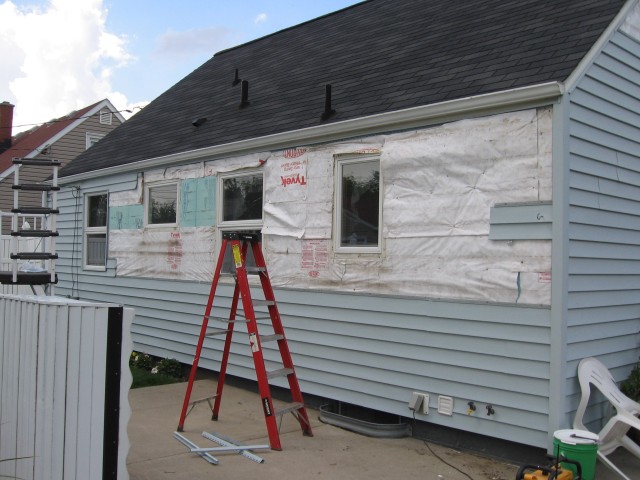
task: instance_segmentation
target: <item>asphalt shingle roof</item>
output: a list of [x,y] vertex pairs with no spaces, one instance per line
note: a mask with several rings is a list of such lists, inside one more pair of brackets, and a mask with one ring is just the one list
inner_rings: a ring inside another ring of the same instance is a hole
[[[324,85],[331,84],[335,114],[323,122],[336,122],[359,117],[552,81],[564,81],[576,67],[623,6],[624,0],[370,0],[219,53],[156,99],[149,105],[63,169],[62,175],[70,175],[281,132],[320,125],[324,104]],[[236,68],[240,78],[249,82],[249,105],[240,109],[240,85],[232,86]],[[208,121],[196,129],[191,121],[206,116]]]

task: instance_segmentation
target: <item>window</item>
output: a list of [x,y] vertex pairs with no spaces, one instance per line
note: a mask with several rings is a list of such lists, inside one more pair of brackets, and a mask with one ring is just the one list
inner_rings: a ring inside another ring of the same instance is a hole
[[110,111],[106,110],[101,110],[99,116],[99,123],[105,125],[112,125],[112,114]]
[[166,183],[164,184],[154,185],[146,187],[146,210],[145,212],[147,225],[177,225],[178,183]]
[[[218,203],[218,226],[220,243],[224,233],[231,231],[250,231],[254,233],[259,233],[262,226],[263,202],[263,178],[262,173],[251,173],[242,175],[226,176],[220,178],[220,183]],[[235,271],[230,249],[226,250],[222,273],[231,273]],[[246,261],[247,266],[254,266],[255,262],[249,248]]]
[[90,148],[92,146],[100,140],[105,136],[104,134],[100,134],[87,132],[86,135],[86,149]]
[[86,195],[85,200],[84,259],[84,267],[90,269],[105,269],[107,256],[107,230],[108,208],[108,198],[107,194],[99,194],[95,195]]
[[336,212],[336,252],[368,252],[375,253],[381,251],[380,226],[381,222],[380,171],[379,158],[351,158],[337,161]]

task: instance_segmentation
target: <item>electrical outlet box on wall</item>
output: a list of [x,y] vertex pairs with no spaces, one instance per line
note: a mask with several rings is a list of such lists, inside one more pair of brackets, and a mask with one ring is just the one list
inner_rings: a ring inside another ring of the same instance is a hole
[[408,408],[416,413],[423,414],[429,414],[429,395],[427,394],[417,392],[413,392],[410,400],[408,406]]

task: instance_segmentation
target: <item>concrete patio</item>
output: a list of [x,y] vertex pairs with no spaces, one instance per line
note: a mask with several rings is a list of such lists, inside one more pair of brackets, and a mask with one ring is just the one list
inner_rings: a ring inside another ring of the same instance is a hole
[[[127,462],[130,480],[259,478],[263,480],[275,479],[328,478],[338,480],[408,478],[434,479],[511,480],[515,478],[519,466],[407,437],[396,439],[369,437],[318,421],[318,410],[308,409],[314,433],[313,437],[303,436],[298,423],[291,415],[284,415],[280,430],[283,451],[255,450],[254,453],[264,459],[264,463],[257,463],[236,453],[214,453],[220,464],[213,465],[191,452],[173,436],[177,426],[184,396],[186,383],[168,385],[130,390],[129,396],[132,412],[128,430],[131,446]],[[257,392],[226,384],[219,420],[213,422],[206,402],[197,405],[186,419],[183,435],[200,447],[213,447],[218,446],[201,435],[203,431],[213,432],[249,445],[269,444],[261,406]],[[215,380],[196,380],[191,399],[210,397],[215,390]],[[621,468],[633,478],[640,478],[640,466],[638,461],[624,454],[618,456]],[[606,480],[618,478],[598,463],[597,480]]]

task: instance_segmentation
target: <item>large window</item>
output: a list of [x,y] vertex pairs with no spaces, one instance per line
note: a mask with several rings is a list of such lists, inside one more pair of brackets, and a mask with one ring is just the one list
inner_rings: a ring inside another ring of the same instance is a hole
[[336,208],[336,228],[337,232],[336,247],[337,252],[380,252],[381,199],[380,194],[380,164],[378,158],[353,158],[338,160],[337,165]]
[[107,252],[107,230],[108,208],[108,198],[107,194],[97,194],[95,195],[86,195],[85,201],[84,258],[84,267],[90,269],[104,269],[106,266]]
[[176,225],[178,221],[177,217],[178,199],[178,183],[166,183],[168,184],[153,185],[146,187],[146,225]]
[[[218,228],[220,242],[225,232],[248,231],[259,233],[262,227],[263,209],[263,178],[262,173],[250,173],[240,175],[224,176],[220,178],[220,183],[218,203]],[[231,273],[235,271],[230,249],[226,250],[222,272]],[[246,261],[247,266],[256,265],[249,249]]]

